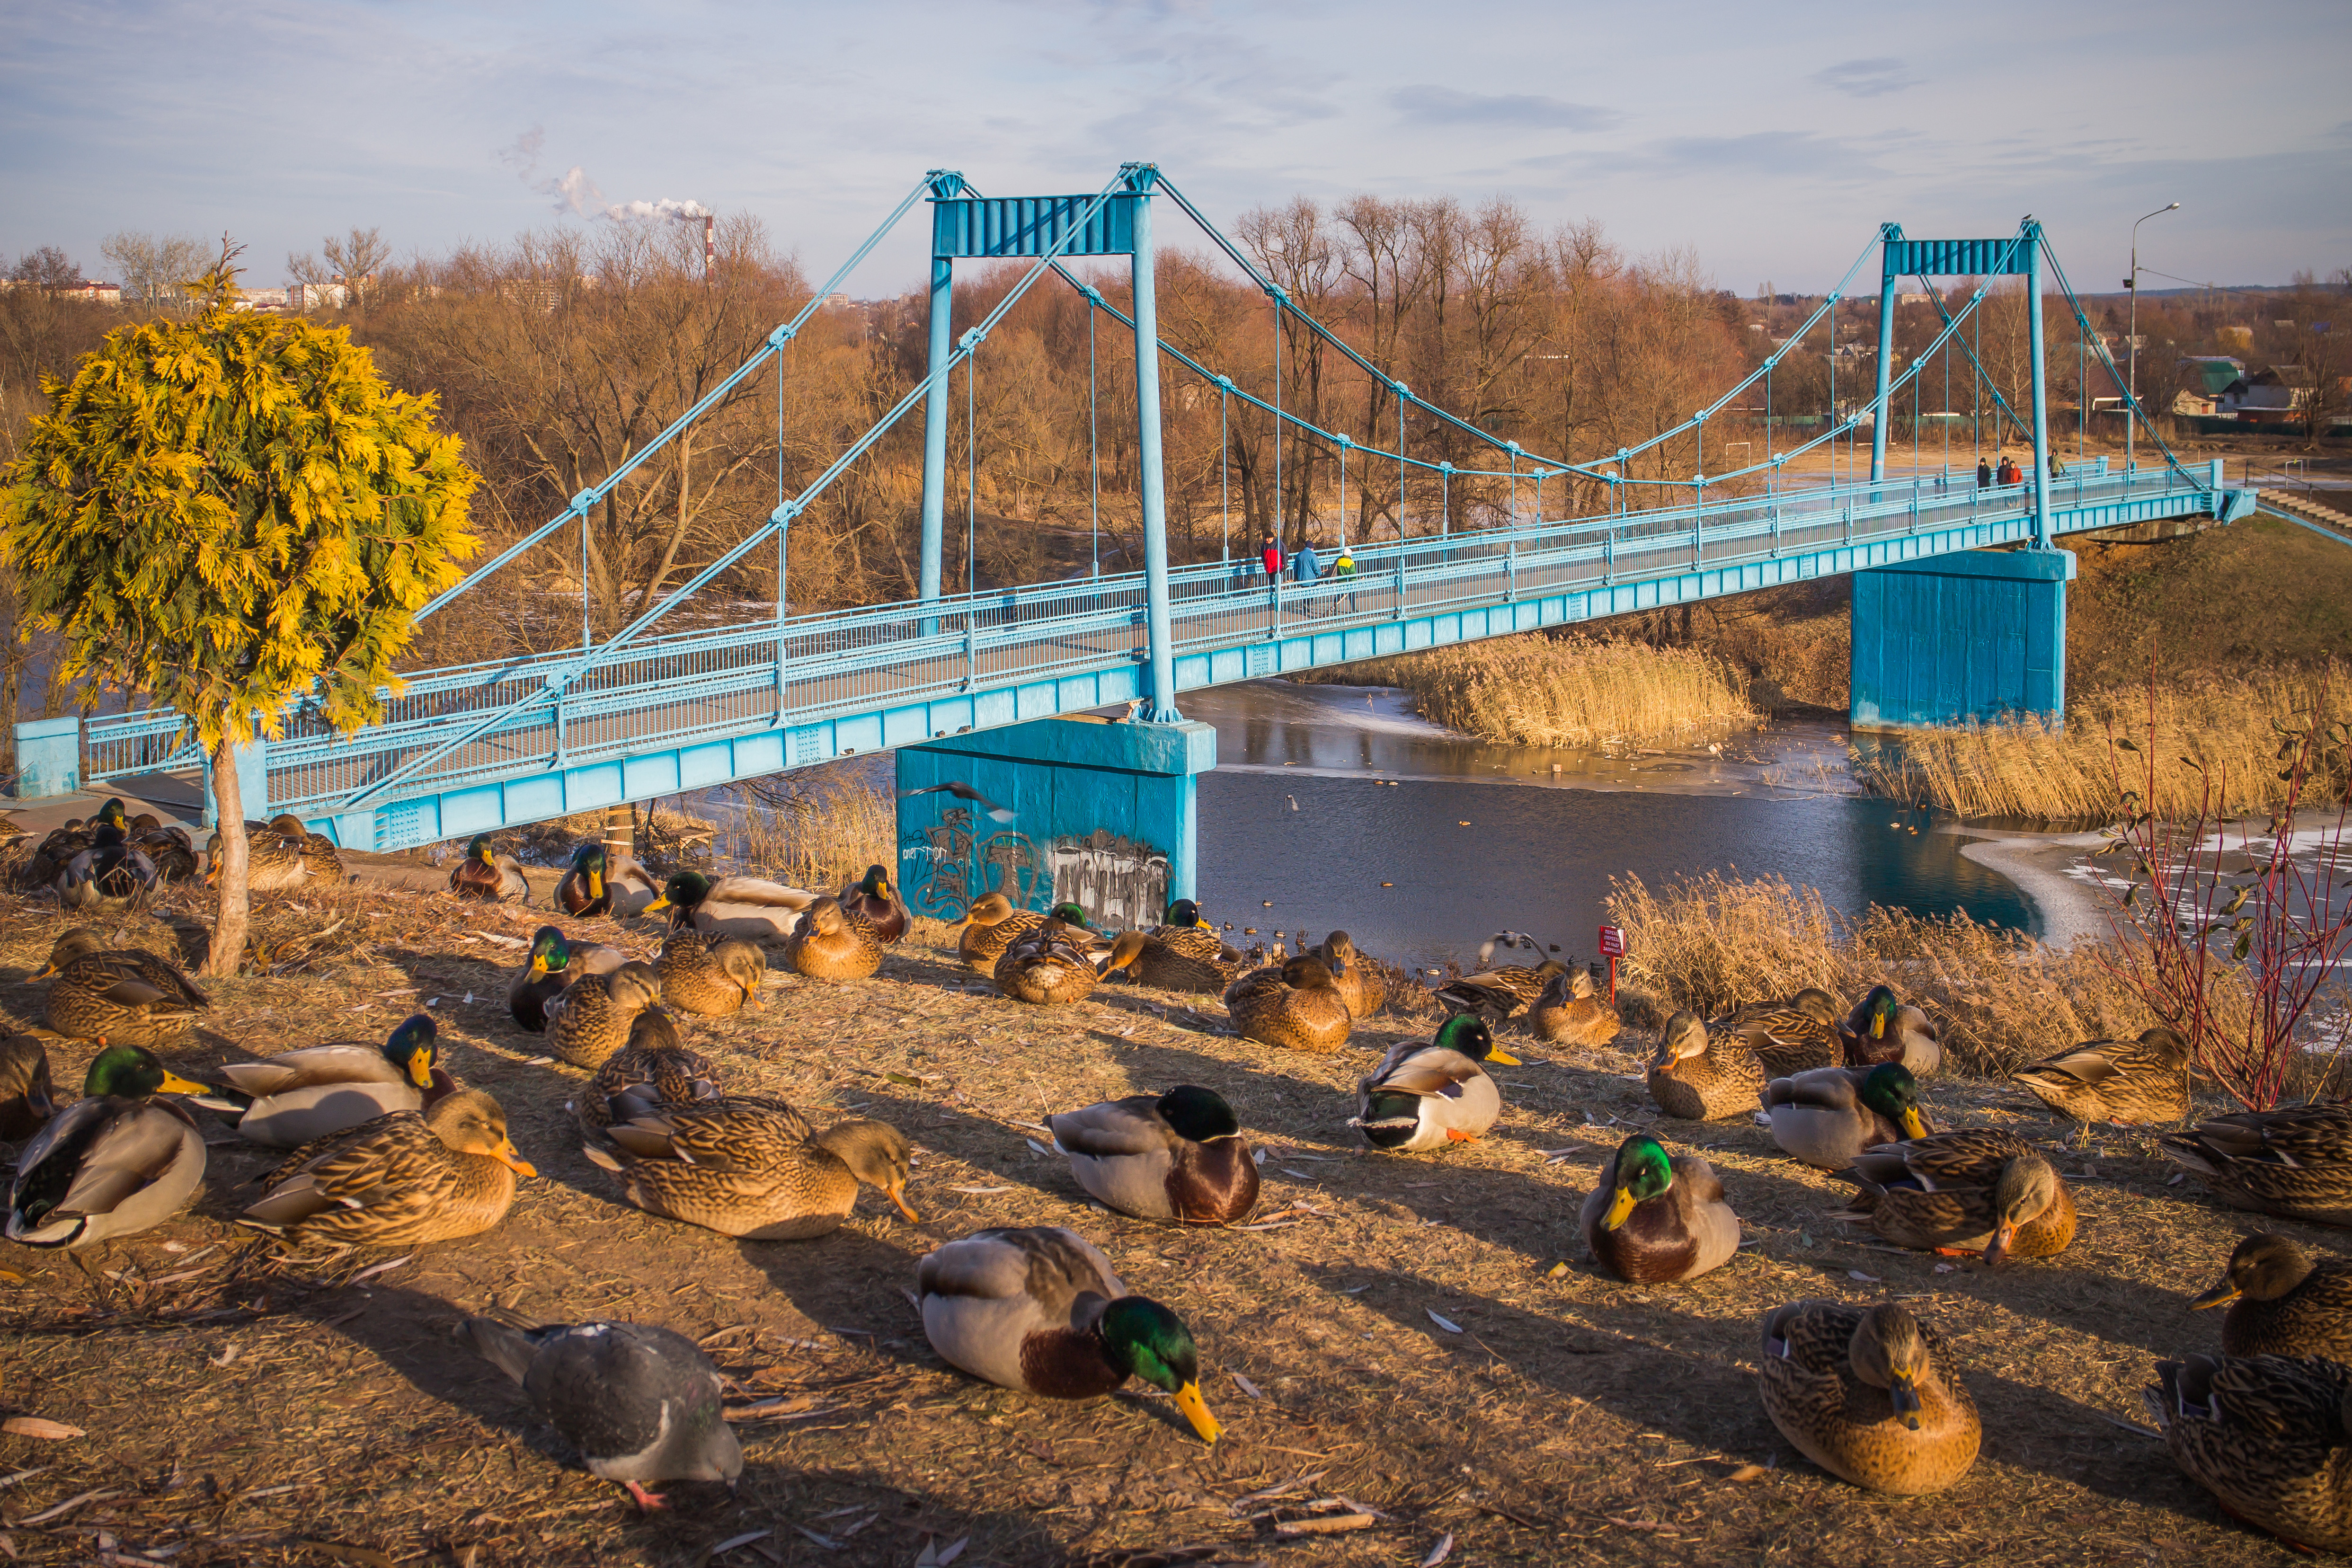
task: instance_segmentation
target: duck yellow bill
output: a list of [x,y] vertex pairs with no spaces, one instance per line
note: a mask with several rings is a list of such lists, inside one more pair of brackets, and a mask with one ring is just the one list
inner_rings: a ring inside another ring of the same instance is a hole
[[215,1092],[207,1087],[171,1072],[167,1070],[158,1092],[177,1094],[204,1094]]
[[530,976],[534,978],[543,976],[549,971],[550,966],[544,954],[535,954],[531,958],[530,966]]
[[1178,1407],[1183,1413],[1196,1432],[1208,1443],[1214,1444],[1221,1436],[1222,1427],[1209,1410],[1196,1384],[1187,1382],[1173,1396]]
[[509,1140],[493,1156],[520,1176],[536,1176],[538,1173],[533,1166],[521,1157]]
[[1883,1039],[1886,1021],[1884,1014],[1873,1016],[1871,1029],[1873,1040]]
[[1915,1107],[1905,1107],[1902,1113],[1901,1124],[1906,1137],[1915,1140],[1927,1137],[1928,1134],[1923,1117]]
[[652,902],[646,905],[642,913],[654,913],[671,907],[670,904],[665,895],[657,895]]
[[592,899],[602,898],[604,892],[602,874],[592,869],[587,873],[588,889]]
[[1486,1059],[1489,1061],[1497,1064],[1510,1066],[1521,1065],[1520,1060],[1499,1047],[1490,1046]]
[[1636,1201],[1629,1187],[1620,1186],[1616,1189],[1610,1207],[1604,1218],[1604,1229],[1613,1231],[1621,1228],[1630,1217],[1636,1206]]
[[887,1194],[904,1217],[911,1223],[921,1224],[920,1216],[910,1207],[904,1196],[903,1184],[895,1184],[885,1189]]
[[434,1086],[432,1060],[429,1054],[421,1052],[409,1058],[406,1067],[409,1079],[417,1088],[429,1090]]
[[2229,1304],[2238,1300],[2242,1292],[2234,1282],[2226,1279],[2191,1300],[2189,1305],[2190,1310],[2206,1310]]

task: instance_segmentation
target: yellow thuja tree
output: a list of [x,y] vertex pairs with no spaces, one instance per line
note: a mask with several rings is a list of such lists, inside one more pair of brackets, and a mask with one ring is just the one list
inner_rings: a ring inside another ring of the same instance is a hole
[[457,581],[478,542],[466,529],[468,498],[478,483],[456,436],[436,427],[434,397],[394,392],[346,332],[292,317],[235,311],[233,247],[218,265],[192,287],[203,303],[197,315],[120,328],[80,361],[70,382],[46,381],[48,413],[35,419],[17,461],[0,472],[0,559],[18,572],[26,625],[60,633],[68,674],[118,683],[179,711],[210,760],[220,828],[219,914],[205,972],[235,974],[247,931],[247,848],[236,754],[259,730],[274,737],[291,701],[305,696],[341,731],[376,718],[419,606]]

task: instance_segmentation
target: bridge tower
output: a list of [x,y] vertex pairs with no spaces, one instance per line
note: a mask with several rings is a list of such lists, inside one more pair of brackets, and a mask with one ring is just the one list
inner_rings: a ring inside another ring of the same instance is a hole
[[2075,557],[2051,546],[2048,423],[2041,280],[2042,225],[2029,216],[2012,239],[1939,241],[1906,239],[1899,224],[1882,225],[1882,275],[1871,478],[1885,481],[1896,287],[1902,277],[2022,276],[2026,281],[2032,349],[2032,450],[2027,480],[2032,532],[2022,549],[1958,552],[1856,571],[1853,582],[1850,723],[1856,729],[1896,729],[1987,720],[2029,713],[2057,719],[2064,711],[2065,583],[2075,576]]
[[[954,352],[950,289],[957,259],[1128,256],[1132,294],[1147,641],[1142,681],[1129,721],[1112,725],[1055,716],[897,750],[901,892],[918,913],[955,919],[980,895],[1002,891],[1020,908],[1078,902],[1094,920],[1123,926],[1157,925],[1167,902],[1193,895],[1197,775],[1214,768],[1214,728],[1183,720],[1177,707],[1167,548],[1151,199],[1159,167],[1140,162],[1121,166],[1123,187],[1071,235],[1096,201],[1089,195],[985,198],[970,193],[960,172],[931,172],[932,238],[919,578],[921,601],[942,600],[950,363]],[[1008,823],[949,793],[908,794],[946,782],[967,782],[1013,816]]]

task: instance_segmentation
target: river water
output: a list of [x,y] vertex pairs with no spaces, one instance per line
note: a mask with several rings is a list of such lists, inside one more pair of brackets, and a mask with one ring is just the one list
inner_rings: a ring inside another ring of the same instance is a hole
[[1937,831],[1936,814],[1861,797],[1845,776],[1843,726],[1801,720],[1667,747],[1579,751],[1482,744],[1418,719],[1411,697],[1395,690],[1261,681],[1188,693],[1183,713],[1218,729],[1218,768],[1200,779],[1198,890],[1205,917],[1261,932],[1346,928],[1365,949],[1403,963],[1469,962],[1496,931],[1524,930],[1580,961],[1592,958],[1612,878],[1636,874],[1654,888],[1682,874],[1779,875],[1818,889],[1833,908],[1857,915],[1872,903],[1937,915],[1965,909],[1976,920],[2041,934],[2042,914],[2017,884],[1960,852],[1967,838]]

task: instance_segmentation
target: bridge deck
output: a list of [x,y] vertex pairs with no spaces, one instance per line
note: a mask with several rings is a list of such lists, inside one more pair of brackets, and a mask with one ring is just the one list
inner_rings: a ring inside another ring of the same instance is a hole
[[[311,711],[297,708],[267,752],[268,808],[319,821],[356,847],[384,850],[776,771],[857,752],[1129,700],[1143,695],[1144,579],[1127,574],[684,633],[418,674],[387,705],[383,722],[340,737]],[[2023,541],[2032,532],[2030,486],[1980,490],[1963,475],[1842,485],[1686,507],[1360,546],[1354,579],[1267,586],[1253,562],[1205,563],[1171,572],[1179,690],[1739,592],[1953,550]],[[2052,483],[2052,532],[2064,534],[2215,508],[2222,498],[2179,472],[2110,474],[2084,470]],[[83,776],[90,781],[189,765],[177,716],[163,709],[89,721]]]

